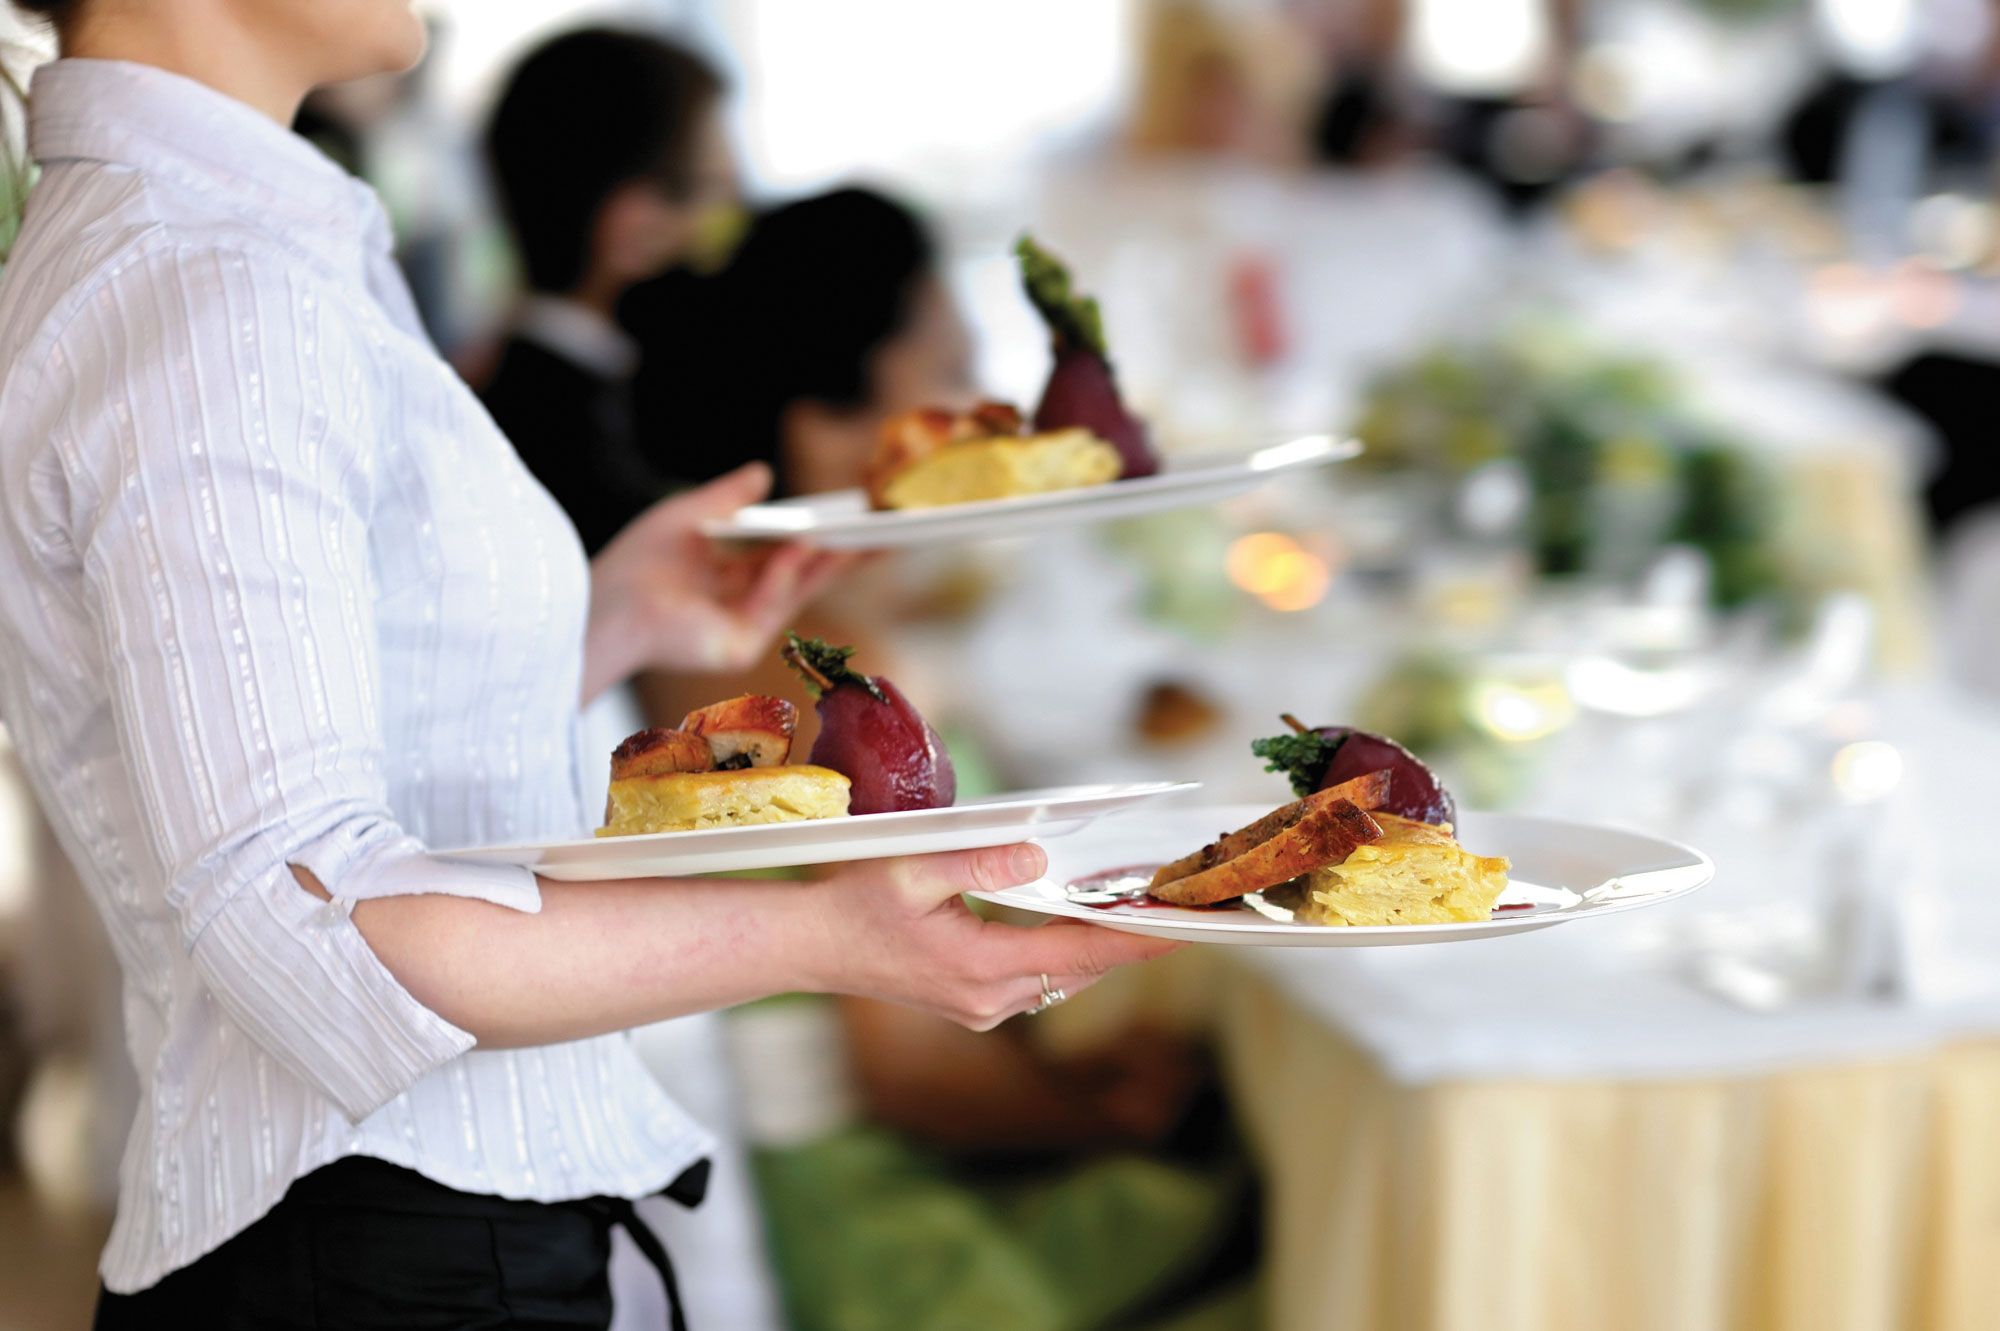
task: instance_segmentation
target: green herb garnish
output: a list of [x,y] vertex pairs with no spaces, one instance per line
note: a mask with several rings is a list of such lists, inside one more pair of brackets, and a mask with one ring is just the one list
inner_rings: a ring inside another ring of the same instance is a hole
[[841,684],[850,684],[862,688],[879,701],[886,701],[883,693],[871,678],[851,669],[847,663],[857,649],[851,646],[833,647],[820,638],[804,639],[794,632],[787,632],[787,644],[781,650],[781,658],[796,671],[815,698],[821,698]]
[[1025,292],[1059,343],[1081,347],[1108,361],[1101,315],[1096,299],[1073,293],[1070,273],[1065,265],[1024,233],[1015,246]]
[[1294,732],[1255,740],[1250,744],[1253,755],[1266,760],[1265,771],[1284,773],[1297,796],[1303,798],[1317,790],[1338,751],[1347,739],[1346,735],[1330,738],[1304,728],[1289,715],[1285,720],[1294,727]]

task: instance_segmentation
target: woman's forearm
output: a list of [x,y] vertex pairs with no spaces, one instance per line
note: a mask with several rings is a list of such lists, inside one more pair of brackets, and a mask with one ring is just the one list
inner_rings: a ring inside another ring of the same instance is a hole
[[543,883],[543,910],[530,915],[470,898],[434,894],[377,898],[356,903],[352,919],[376,955],[413,997],[488,1047],[528,1046],[577,1039],[825,983],[814,964],[816,920],[805,883],[716,880]]
[[[981,1030],[1033,1006],[1046,983],[1073,994],[1112,968],[1169,952],[1179,945],[1063,920],[1027,930],[979,920],[963,904],[961,892],[1002,889],[1038,877],[1047,862],[1037,846],[1018,845],[850,865],[822,882],[796,883],[722,879],[543,883],[541,912],[530,915],[467,897],[424,895],[372,898],[356,903],[351,918],[375,954],[414,998],[488,1047],[532,1045],[586,1037],[793,990],[852,994],[916,1007]],[[329,895],[309,873],[293,868],[303,887],[324,899]]]

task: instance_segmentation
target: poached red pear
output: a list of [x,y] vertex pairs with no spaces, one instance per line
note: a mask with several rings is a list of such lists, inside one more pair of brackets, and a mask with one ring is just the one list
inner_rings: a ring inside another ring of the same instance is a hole
[[1146,423],[1129,412],[1121,401],[1110,364],[1102,357],[1082,347],[1057,346],[1055,361],[1033,418],[1034,429],[1043,433],[1080,426],[1115,446],[1123,463],[1120,480],[1156,474],[1160,461],[1151,446]]
[[1015,245],[1025,291],[1050,331],[1055,361],[1033,418],[1034,429],[1044,432],[1083,427],[1116,447],[1122,460],[1121,480],[1156,474],[1160,465],[1144,421],[1131,413],[1122,401],[1104,338],[1100,311],[1094,299],[1073,293],[1070,275],[1063,263],[1024,235]]
[[951,806],[956,797],[956,774],[940,737],[902,693],[886,677],[861,675],[846,663],[856,650],[790,634],[781,654],[814,693],[820,728],[808,761],[844,774],[850,779],[849,813],[859,815]]
[[1266,770],[1286,773],[1300,798],[1377,770],[1390,772],[1389,794],[1380,811],[1430,824],[1456,824],[1456,803],[1433,771],[1405,747],[1383,736],[1345,726],[1306,727],[1288,714],[1282,717],[1294,733],[1253,741],[1252,753],[1267,760]]

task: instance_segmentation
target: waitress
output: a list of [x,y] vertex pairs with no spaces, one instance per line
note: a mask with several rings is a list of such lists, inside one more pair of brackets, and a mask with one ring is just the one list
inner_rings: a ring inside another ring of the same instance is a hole
[[788,990],[852,993],[908,1004],[982,1029],[1163,945],[1078,924],[1021,931],[979,923],[957,894],[1029,880],[1044,864],[1030,845],[860,865],[816,885],[725,880],[546,885],[528,871],[433,859],[426,847],[576,837],[591,825],[579,791],[578,704],[637,669],[740,669],[842,566],[802,547],[739,565],[699,538],[700,523],[762,496],[770,476],[750,467],[648,510],[589,564],[567,522],[419,330],[374,196],[285,129],[312,86],[409,67],[424,36],[407,0],[32,0],[56,26],[64,57],[35,75],[30,148],[44,170],[0,286],[0,716],[106,924],[123,970],[125,1028],[143,1093],[121,1165],[119,1210],[101,1266],[100,1327],[607,1326],[609,1228],[638,1196],[695,1183],[708,1138],[647,1076],[617,1031]]

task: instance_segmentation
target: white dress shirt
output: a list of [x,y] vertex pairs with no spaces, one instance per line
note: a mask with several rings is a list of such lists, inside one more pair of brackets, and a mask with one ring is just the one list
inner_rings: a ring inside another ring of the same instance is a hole
[[[655,1192],[706,1151],[709,1138],[648,1078],[624,1036],[492,1052],[415,1000],[380,963],[346,914],[357,898],[451,892],[533,912],[540,895],[527,871],[450,862],[426,849],[585,835],[582,773],[577,714],[588,570],[573,529],[423,335],[391,257],[388,223],[371,193],[277,123],[205,86],[145,65],[65,59],[38,71],[31,91],[31,150],[45,170],[0,283],[0,714],[108,929],[124,971],[124,1024],[143,1093],[121,1166],[120,1208],[100,1270],[109,1289],[128,1293],[197,1258],[263,1215],[300,1175],[347,1154],[377,1156],[463,1190],[545,1200]],[[322,904],[295,883],[290,865],[312,870],[337,900]]]

